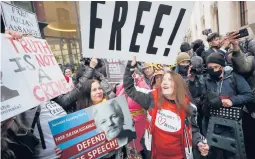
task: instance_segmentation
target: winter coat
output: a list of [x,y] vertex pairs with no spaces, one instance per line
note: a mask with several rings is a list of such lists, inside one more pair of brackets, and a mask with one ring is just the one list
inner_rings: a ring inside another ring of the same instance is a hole
[[[146,123],[146,113],[142,106],[140,105],[129,97],[125,92],[123,83],[117,86],[116,91],[116,95],[119,96],[123,95],[124,93],[126,96],[127,100],[130,112],[131,112],[132,117],[135,122],[135,128],[137,136],[137,137],[135,140],[135,145],[138,152],[139,152],[144,149],[143,148],[140,142],[144,134]],[[149,88],[142,77],[137,77],[134,82],[135,82],[137,87],[146,89],[150,89]]]
[[[130,70],[131,66],[131,62],[129,61],[127,65],[124,77],[124,86],[125,90],[129,97],[130,97],[135,101],[141,105],[144,109],[148,110],[149,109],[153,111],[151,112],[156,112],[154,116],[155,117],[154,119],[156,119],[156,114],[161,113],[161,110],[158,110],[157,104],[157,100],[158,96],[157,93],[158,89],[146,93],[138,91],[136,87],[134,85],[134,81],[131,75],[135,72]],[[188,143],[190,143],[191,135],[192,137],[193,145],[196,145],[203,140],[203,136],[199,133],[199,129],[196,123],[195,116],[196,118],[196,111],[195,107],[190,106],[190,111],[192,115],[191,116],[181,115],[182,128],[179,130],[183,130],[183,132],[180,132],[180,136],[178,138],[179,141],[180,140],[181,145],[181,150],[185,151],[188,150],[191,152],[190,148],[193,147]],[[160,134],[153,134],[152,138],[158,137],[158,135],[163,135],[167,141],[163,140],[157,141],[162,143],[164,143],[159,145],[165,145],[164,148],[169,147],[173,148],[174,144],[178,143],[178,141],[176,141],[173,143],[166,143],[170,138],[174,138],[177,136],[173,136],[171,135],[177,133],[175,132],[164,131],[162,128]],[[152,146],[152,151],[153,149],[152,155],[155,155],[155,151],[160,149],[162,150],[160,146],[156,145],[153,139]],[[162,111],[165,106],[165,104],[167,104],[171,101],[166,101],[162,106]],[[153,126],[157,124],[156,120],[155,120],[151,122]],[[175,111],[175,113],[168,110],[164,111],[177,115]],[[173,104],[173,107],[176,108],[176,104]],[[187,117],[185,121],[184,123],[184,120],[185,116]],[[169,152],[173,154],[174,151]],[[186,155],[191,155],[187,153],[186,153]],[[165,121],[163,119],[161,122]],[[185,132],[185,130],[189,130]],[[156,126],[159,127],[161,126]],[[169,129],[171,128],[166,128]],[[184,141],[183,143],[181,142]]]
[[[202,91],[198,89],[196,89],[196,84],[193,82],[189,81],[188,85],[191,90],[192,88],[192,96],[195,97],[200,97],[206,99],[214,95],[226,99],[230,99],[235,107],[242,106],[249,103],[253,100],[253,95],[250,87],[246,81],[243,77],[235,73],[231,70],[226,70],[225,68],[224,73],[224,75],[223,80],[217,81],[211,79],[209,75],[205,77],[201,84],[202,86]],[[204,108],[205,114],[209,115],[208,112],[209,114],[208,100],[204,100],[204,106],[208,106]]]
[[207,59],[210,54],[216,52],[216,51],[222,54],[222,56],[223,54],[226,59],[225,54],[225,52],[220,49],[219,49],[215,51],[211,46],[209,49],[201,53],[203,54],[201,56],[205,65],[207,63]]
[[84,66],[84,70],[79,71],[76,76],[78,81],[75,83],[77,83],[75,88],[74,88],[69,92],[65,94],[63,94],[59,96],[54,99],[53,100],[60,105],[67,111],[73,107],[77,106],[76,105],[76,102],[78,99],[81,89],[83,89],[82,85],[86,80],[95,78],[99,80],[100,82],[100,84],[104,91],[107,95],[111,94],[112,90],[111,86],[108,82],[106,78],[100,73],[98,72],[94,69],[90,67]]
[[247,56],[243,53],[240,51],[233,51],[232,56],[232,62],[234,70],[238,73],[247,77],[248,77],[247,80],[251,87],[255,96],[255,60],[254,56]]

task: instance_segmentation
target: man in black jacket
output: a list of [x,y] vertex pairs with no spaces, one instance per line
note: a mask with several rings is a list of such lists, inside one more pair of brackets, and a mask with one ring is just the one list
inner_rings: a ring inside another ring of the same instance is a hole
[[[207,130],[210,115],[209,111],[213,108],[220,107],[241,107],[253,101],[253,96],[252,91],[249,85],[243,77],[239,75],[234,73],[232,70],[228,70],[224,69],[225,65],[225,61],[224,56],[219,53],[215,53],[210,55],[207,60],[208,76],[204,78],[201,84],[203,86],[201,91],[197,89],[194,82],[195,76],[189,73],[189,81],[188,85],[191,90],[192,88],[192,96],[200,97],[204,99],[203,109],[205,116],[203,122],[203,129],[205,135]],[[211,155],[208,157],[211,159],[229,159],[235,156],[235,154],[216,148],[212,147]],[[223,127],[216,127],[214,131],[217,131],[219,135],[233,137],[232,129],[227,128]]]
[[213,53],[220,53],[225,56],[226,52],[227,53],[226,49],[229,47],[230,41],[227,39],[225,37],[223,41],[221,41],[221,37],[218,33],[214,32],[216,33],[212,33],[208,35],[207,40],[210,46],[211,47],[207,50],[203,52],[202,53],[201,57],[202,57],[205,64],[206,64],[207,59],[210,54]]

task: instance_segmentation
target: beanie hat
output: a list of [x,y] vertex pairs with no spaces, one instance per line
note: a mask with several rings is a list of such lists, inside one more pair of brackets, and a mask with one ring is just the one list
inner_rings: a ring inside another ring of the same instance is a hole
[[225,59],[223,55],[221,53],[215,52],[216,53],[212,53],[208,56],[207,60],[207,64],[211,63],[215,63],[220,65],[224,67],[225,65]]
[[187,61],[186,60],[190,61],[190,57],[188,53],[184,52],[180,52],[182,53],[179,53],[176,60],[177,64],[178,64],[183,61]]
[[189,43],[185,42],[182,43],[180,48],[181,52],[185,52],[191,50],[191,47]]

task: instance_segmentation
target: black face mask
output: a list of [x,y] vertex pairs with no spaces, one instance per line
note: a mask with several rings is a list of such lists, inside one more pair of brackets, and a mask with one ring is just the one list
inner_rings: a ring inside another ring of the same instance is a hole
[[187,75],[189,66],[190,65],[184,66],[179,65],[178,67],[179,69],[179,73],[185,75]]
[[207,72],[210,76],[211,78],[217,81],[218,81],[222,78],[220,77],[222,73],[222,70],[221,70],[214,72],[214,69],[210,68],[209,69],[208,67]]

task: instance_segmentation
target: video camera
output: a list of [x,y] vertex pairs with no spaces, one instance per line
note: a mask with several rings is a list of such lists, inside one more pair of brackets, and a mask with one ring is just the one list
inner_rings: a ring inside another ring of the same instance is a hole
[[190,73],[196,75],[203,75],[207,73],[205,65],[203,64],[203,60],[202,58],[198,56],[195,56],[191,58],[191,65],[192,67]]

